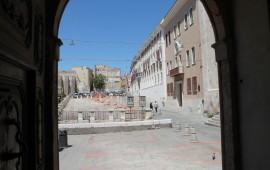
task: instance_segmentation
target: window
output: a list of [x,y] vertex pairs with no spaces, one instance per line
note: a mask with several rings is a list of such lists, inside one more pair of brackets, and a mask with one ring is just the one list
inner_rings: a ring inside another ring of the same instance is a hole
[[173,69],[172,68],[172,61],[170,61],[170,69],[169,70]]
[[167,41],[168,35],[167,34],[165,35],[166,39],[166,46],[168,46],[168,39]]
[[177,32],[176,34],[177,28],[176,24],[174,27],[174,39],[176,39],[177,35],[176,37]]
[[167,96],[170,96],[170,84],[167,84]]
[[180,22],[179,20],[177,25],[178,31],[178,36],[179,36],[181,32],[180,31]]
[[192,91],[195,96],[197,93],[197,77],[195,76],[196,77],[192,77]]
[[191,93],[191,78],[187,78],[187,94],[190,95]]
[[192,63],[193,65],[196,64],[196,59],[195,52],[195,48],[193,46],[191,50],[192,56]]
[[169,63],[167,63],[167,76],[169,73]]
[[188,19],[188,17],[186,13],[185,16],[184,20],[185,28],[186,30],[188,27],[188,23],[187,25]]
[[190,57],[188,49],[186,52],[186,66],[189,67],[190,65]]
[[178,66],[181,67],[182,67],[182,61],[181,63],[182,59],[182,58],[180,54],[179,58],[178,62],[179,60]]
[[178,60],[176,56],[175,61],[175,68],[178,67]]
[[170,92],[172,97],[173,95],[173,90],[174,92],[173,87],[173,83],[170,83]]
[[171,32],[170,31],[168,32],[169,44],[171,44],[171,41],[170,36]]
[[193,16],[193,12],[192,7],[189,12],[189,18],[190,24],[191,26],[194,22]]

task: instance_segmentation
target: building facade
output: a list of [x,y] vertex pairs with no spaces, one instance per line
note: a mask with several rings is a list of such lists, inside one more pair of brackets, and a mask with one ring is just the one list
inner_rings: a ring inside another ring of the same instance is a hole
[[127,95],[128,90],[129,92],[130,84],[130,75],[129,74],[125,74],[121,76],[121,91],[125,92]]
[[121,91],[121,73],[120,68],[112,68],[106,65],[95,65],[95,76],[100,74],[106,76],[106,80],[105,91]]
[[77,90],[77,84],[79,81],[78,77],[75,71],[59,71],[58,74],[58,96],[62,96],[63,98],[63,95],[66,96],[70,94],[71,93],[75,93]]
[[205,111],[212,112],[219,112],[219,101],[218,76],[217,67],[214,50],[211,46],[214,42],[214,38],[213,29],[205,10],[200,1],[196,0],[177,0],[173,6],[147,39],[142,47],[134,57],[131,66],[131,94],[134,96],[147,96],[148,101],[160,101],[163,97],[168,105],[178,106],[182,110],[188,112],[197,112],[201,113]]
[[[60,56],[59,50],[62,43],[59,37],[59,27],[63,12],[69,1],[60,0],[50,1],[33,0],[21,1],[14,1],[7,0],[1,1],[0,14],[0,45],[0,63],[1,109],[0,123],[1,129],[0,134],[1,146],[0,144],[1,158],[0,169],[16,169],[21,170],[40,169],[59,170],[59,157],[57,101],[57,66]],[[215,32],[215,40],[214,47],[218,64],[221,105],[221,124],[222,166],[224,170],[237,170],[242,169],[246,170],[263,169],[270,169],[269,159],[270,139],[269,133],[270,123],[268,103],[270,91],[268,87],[270,80],[267,76],[270,72],[269,61],[270,45],[269,12],[270,14],[269,0],[255,1],[237,0],[233,1],[223,0],[202,0],[210,16]],[[11,122],[15,121],[16,127],[6,125],[12,117]],[[20,143],[13,137],[16,133],[20,135]],[[10,160],[10,155],[20,156]]]
[[206,112],[213,113],[220,112],[219,92],[218,79],[218,72],[216,58],[214,49],[210,46],[215,43],[215,40],[213,28],[209,18],[207,14],[201,1],[198,1],[199,18],[200,32],[200,44],[202,60],[203,85],[203,111]]
[[80,86],[79,92],[85,93],[89,93],[93,88],[93,72],[91,68],[84,66],[74,66],[73,65],[72,70],[75,71],[78,76],[80,82],[84,82],[82,83],[84,84],[80,83],[79,88]]
[[166,97],[165,87],[164,84],[166,84],[165,69],[165,51],[163,35],[163,31],[159,24],[149,36],[141,48],[134,57],[131,66],[131,94],[134,96],[146,96],[147,102],[152,102],[157,101],[161,102],[162,98]]
[[164,30],[165,37],[166,67],[166,78],[167,82],[166,86],[167,92],[167,98],[166,103],[181,107],[179,109],[192,112],[203,112],[203,85],[202,62],[201,52],[200,45],[200,28],[199,23],[198,0],[190,0],[188,1],[176,1],[174,5],[167,14],[161,24]]

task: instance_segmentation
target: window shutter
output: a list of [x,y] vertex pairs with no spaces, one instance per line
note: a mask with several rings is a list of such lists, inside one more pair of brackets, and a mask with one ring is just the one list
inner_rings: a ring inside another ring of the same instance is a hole
[[196,77],[192,77],[192,88],[193,94],[197,94],[197,77],[195,76]]
[[167,96],[169,96],[170,92],[170,87],[168,83],[167,85]]
[[191,92],[191,78],[187,78],[187,93],[190,94]]
[[173,94],[173,90],[174,92],[173,87],[173,83],[170,84],[171,88],[170,86],[171,94],[172,96]]

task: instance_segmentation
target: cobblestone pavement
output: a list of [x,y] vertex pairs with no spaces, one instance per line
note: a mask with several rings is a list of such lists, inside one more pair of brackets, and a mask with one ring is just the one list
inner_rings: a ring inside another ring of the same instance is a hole
[[[173,124],[173,128],[158,129],[150,130],[126,132],[84,135],[68,135],[68,144],[72,145],[59,153],[60,165],[60,170],[110,170],[108,169],[119,170],[124,169],[131,170],[214,170],[218,170],[222,169],[221,160],[221,149],[220,128],[205,125],[204,122],[206,118],[200,113],[187,113],[179,112],[176,107],[171,106],[159,107],[159,112],[155,114],[154,119],[172,119]],[[197,133],[196,133],[199,143],[190,143],[191,136],[184,136],[183,128],[185,121],[189,123],[190,127],[195,127]],[[182,132],[176,131],[176,124],[179,120],[180,124],[181,122]],[[216,153],[216,159],[212,161],[212,154]]]

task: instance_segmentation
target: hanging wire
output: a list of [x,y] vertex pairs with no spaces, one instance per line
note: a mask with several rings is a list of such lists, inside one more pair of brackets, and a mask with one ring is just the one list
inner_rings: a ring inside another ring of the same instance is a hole
[[[69,39],[63,38],[62,40],[68,41],[72,42],[68,44],[71,45],[75,45],[74,41],[86,43],[93,43],[108,44],[130,44],[128,45],[136,44],[134,45],[141,44],[146,44],[146,42],[134,42],[118,41],[108,41],[92,40],[79,40]],[[183,44],[198,44],[201,42],[186,42]],[[154,43],[157,44],[164,44],[166,43],[156,42]]]
[[[58,61],[69,60],[82,60],[97,61],[122,61],[126,62],[131,61],[141,61],[140,59],[136,60],[130,60],[116,59],[106,59],[92,58],[62,58]],[[160,60],[161,62],[163,61],[167,62],[165,61],[173,61],[171,60]],[[202,61],[197,59],[196,59],[195,61]],[[188,61],[186,60],[180,60],[183,61]]]

